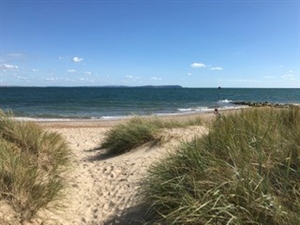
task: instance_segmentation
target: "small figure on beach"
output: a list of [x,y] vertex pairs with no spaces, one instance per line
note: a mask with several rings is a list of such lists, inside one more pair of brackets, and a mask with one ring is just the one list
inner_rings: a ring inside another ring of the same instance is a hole
[[218,117],[222,116],[221,115],[216,107],[214,110],[214,114]]

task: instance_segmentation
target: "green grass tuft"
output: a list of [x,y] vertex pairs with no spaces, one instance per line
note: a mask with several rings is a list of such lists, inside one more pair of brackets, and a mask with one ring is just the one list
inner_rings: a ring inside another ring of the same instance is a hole
[[160,119],[156,117],[134,117],[124,124],[120,124],[113,128],[107,132],[105,138],[100,147],[108,150],[108,154],[121,154],[129,151],[148,142],[153,141],[158,141],[161,137],[160,133],[161,129],[166,128],[184,127],[201,124],[201,120],[198,118],[191,120],[184,121],[166,120]]
[[109,154],[119,154],[130,151],[132,149],[147,142],[155,140],[155,134],[157,131],[157,126],[141,118],[136,117],[132,119],[128,122],[126,124],[122,124],[118,125],[109,131],[108,132],[104,141],[100,147],[107,149]]
[[37,212],[37,211],[60,197],[61,191],[64,186],[64,182],[61,175],[68,168],[70,156],[70,151],[64,139],[57,133],[45,132],[35,123],[18,121],[14,120],[12,114],[7,115],[0,111],[0,200],[4,200],[10,204],[16,212],[20,214],[23,221],[30,220]]
[[176,153],[173,153],[150,168],[148,176],[145,180],[145,201],[149,205],[148,217],[151,224],[248,224],[293,225],[300,224],[300,108],[290,109],[252,109],[229,115],[216,120],[210,129],[210,133],[202,138],[196,138],[192,141],[181,145]]

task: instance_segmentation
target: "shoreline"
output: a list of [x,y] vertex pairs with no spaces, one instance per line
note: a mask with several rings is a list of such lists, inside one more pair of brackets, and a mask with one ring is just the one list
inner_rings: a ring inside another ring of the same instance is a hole
[[[86,119],[64,120],[66,121],[32,121],[46,128],[78,128],[82,127],[87,128],[110,128],[117,124],[124,123],[129,120],[133,118],[134,117],[126,117],[126,118],[111,120]],[[175,115],[153,116],[142,116],[146,118],[156,117],[163,120],[174,120],[176,119],[187,120],[199,117],[205,120],[215,116],[213,112],[210,112],[206,113],[197,113],[189,114]]]
[[218,104],[213,107],[204,106],[185,108],[178,108],[177,110],[173,111],[155,112],[149,113],[141,111],[140,113],[135,114],[134,112],[130,112],[123,114],[116,115],[94,116],[88,117],[90,116],[76,116],[74,115],[64,116],[57,114],[51,114],[43,116],[44,115],[31,115],[25,116],[19,115],[15,115],[13,111],[6,111],[11,113],[15,118],[19,120],[32,121],[43,121],[47,122],[56,121],[61,121],[94,120],[119,120],[129,118],[136,116],[144,117],[155,116],[161,117],[168,116],[183,116],[193,114],[201,114],[212,113],[216,107],[220,111],[236,110],[238,109],[249,108],[249,106],[245,104],[239,104],[229,103],[232,105],[226,105]]
[[[15,117],[16,120],[23,121],[34,122],[41,125],[43,127],[54,127],[58,128],[79,127],[110,127],[115,125],[129,120],[135,117],[143,117],[147,118],[156,117],[162,119],[184,119],[182,120],[191,119],[197,117],[203,117],[204,119],[214,114],[214,109],[210,109],[210,110],[198,112],[193,112],[168,114],[150,115],[136,115],[120,117],[113,118],[107,119],[98,119],[90,118],[92,119],[72,118],[68,118],[64,119],[58,118],[39,118]],[[233,112],[238,111],[243,109],[252,108],[250,107],[235,107],[231,108],[218,108],[218,111],[225,114],[229,112]]]

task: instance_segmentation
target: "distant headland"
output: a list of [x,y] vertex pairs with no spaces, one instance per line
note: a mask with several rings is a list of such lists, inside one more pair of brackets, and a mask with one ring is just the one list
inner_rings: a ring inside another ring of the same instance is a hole
[[133,86],[115,85],[97,86],[7,86],[9,85],[3,86],[5,85],[1,86],[0,84],[0,87],[10,87],[31,88],[79,88],[77,87],[82,88],[169,88],[174,89],[183,88],[182,86],[178,85],[151,85],[137,86]]
[[171,89],[178,88],[183,88],[182,86],[178,85],[152,85],[136,86],[125,86],[119,85],[121,86],[115,85],[111,85],[107,86],[100,86],[98,87],[111,88],[173,88]]

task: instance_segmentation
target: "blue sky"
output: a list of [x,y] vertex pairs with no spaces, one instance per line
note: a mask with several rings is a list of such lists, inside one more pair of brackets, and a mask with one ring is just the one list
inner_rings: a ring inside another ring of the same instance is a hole
[[0,85],[45,86],[88,86],[121,85],[133,86],[148,85],[181,85],[185,87],[276,87],[299,88],[300,84],[299,66],[300,62],[300,5],[299,1],[277,0],[198,1],[146,0],[124,1],[54,0],[50,1],[0,0],[1,19],[0,36],[1,40]]

